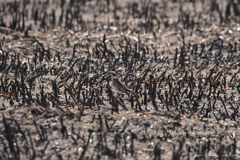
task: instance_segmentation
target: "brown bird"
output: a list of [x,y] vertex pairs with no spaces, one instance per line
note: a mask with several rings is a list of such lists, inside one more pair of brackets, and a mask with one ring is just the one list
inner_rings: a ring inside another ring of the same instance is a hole
[[124,85],[119,79],[116,73],[112,71],[109,72],[109,73],[111,76],[111,84],[113,89],[119,93],[124,93],[128,94],[130,93],[134,94],[134,92]]

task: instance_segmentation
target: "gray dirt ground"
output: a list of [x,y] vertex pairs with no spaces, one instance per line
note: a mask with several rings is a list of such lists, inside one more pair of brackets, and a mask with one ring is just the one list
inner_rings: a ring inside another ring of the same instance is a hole
[[[1,74],[0,93],[0,159],[174,159],[240,159],[239,137],[240,131],[239,114],[240,86],[239,72],[240,30],[240,2],[215,0],[209,1],[177,1],[153,1],[106,1],[102,0],[82,1],[32,1],[9,1],[0,2],[0,70]],[[121,81],[135,92],[136,96],[111,94],[111,89],[107,72],[111,70],[117,72]],[[120,106],[121,97],[125,107]]]

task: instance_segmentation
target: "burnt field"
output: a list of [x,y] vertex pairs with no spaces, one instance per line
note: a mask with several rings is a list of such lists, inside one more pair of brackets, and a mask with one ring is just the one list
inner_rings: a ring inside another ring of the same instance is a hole
[[[192,0],[152,1],[103,0],[81,1],[68,0],[56,1],[52,0],[38,1],[31,0],[15,1],[8,0],[0,3],[0,138],[0,159],[70,159],[156,159],[230,159],[240,159],[240,125],[239,121],[240,111],[240,1],[203,0],[199,1]],[[133,94],[119,94],[113,90],[108,72],[113,71],[117,73],[120,80],[134,92]]]

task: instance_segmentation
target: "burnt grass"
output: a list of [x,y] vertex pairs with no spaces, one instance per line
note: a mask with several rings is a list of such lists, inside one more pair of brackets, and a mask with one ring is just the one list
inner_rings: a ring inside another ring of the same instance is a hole
[[[218,0],[206,1],[185,0],[159,1],[96,0],[88,1],[63,0],[59,1],[49,0],[42,1],[28,0],[19,1],[9,0],[0,2],[0,144],[0,159],[99,159],[198,159],[240,159],[239,129],[240,83],[240,0],[222,1]],[[114,71],[119,75],[119,79],[135,93],[118,95],[111,87],[108,71]]]

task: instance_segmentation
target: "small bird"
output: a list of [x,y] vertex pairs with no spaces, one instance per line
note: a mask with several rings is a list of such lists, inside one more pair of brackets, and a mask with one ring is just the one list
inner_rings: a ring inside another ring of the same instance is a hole
[[130,93],[134,94],[134,92],[127,87],[121,82],[120,81],[116,73],[112,71],[109,72],[109,73],[111,76],[111,84],[114,90],[118,92],[119,93],[124,93],[128,94]]

